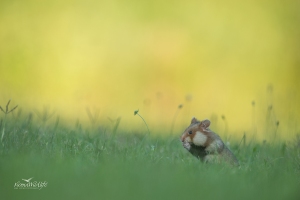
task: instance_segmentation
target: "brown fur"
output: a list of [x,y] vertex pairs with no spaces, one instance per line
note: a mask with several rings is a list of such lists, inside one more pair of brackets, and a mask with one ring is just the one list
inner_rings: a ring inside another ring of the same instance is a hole
[[[199,159],[204,162],[217,162],[219,163],[224,161],[233,165],[240,165],[237,159],[234,155],[226,146],[219,136],[208,128],[210,125],[210,121],[206,120],[200,121],[195,118],[193,118],[189,127],[182,133],[181,139],[183,146],[193,155]],[[201,139],[205,140],[204,144],[199,146],[193,143],[198,139],[195,136],[199,130],[202,135]],[[189,133],[191,130],[191,134]]]

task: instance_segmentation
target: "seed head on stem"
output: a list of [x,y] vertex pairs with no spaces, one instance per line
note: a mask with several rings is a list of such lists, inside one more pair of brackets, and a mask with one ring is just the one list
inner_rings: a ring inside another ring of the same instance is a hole
[[138,115],[144,122],[148,130],[148,134],[150,135],[150,131],[146,122],[143,117],[139,114],[139,109],[134,111],[134,115]]

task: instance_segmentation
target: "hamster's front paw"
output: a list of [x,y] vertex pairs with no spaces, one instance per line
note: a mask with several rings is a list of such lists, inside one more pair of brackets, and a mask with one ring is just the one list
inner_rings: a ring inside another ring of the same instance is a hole
[[191,144],[187,142],[183,142],[183,147],[189,151],[190,151],[191,147]]

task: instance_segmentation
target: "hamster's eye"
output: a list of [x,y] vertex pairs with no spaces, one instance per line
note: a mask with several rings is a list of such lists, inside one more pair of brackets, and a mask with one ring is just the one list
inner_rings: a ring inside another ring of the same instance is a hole
[[187,132],[190,134],[192,134],[192,131]]

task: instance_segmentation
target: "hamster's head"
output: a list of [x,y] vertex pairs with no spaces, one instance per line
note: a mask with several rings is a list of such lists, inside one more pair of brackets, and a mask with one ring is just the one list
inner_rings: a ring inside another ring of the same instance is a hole
[[187,144],[185,143],[193,144],[197,146],[205,147],[207,144],[208,140],[208,136],[209,132],[208,131],[208,127],[210,126],[210,122],[211,121],[207,120],[200,121],[195,118],[192,118],[190,126],[184,131],[181,137],[181,139],[182,143]]

